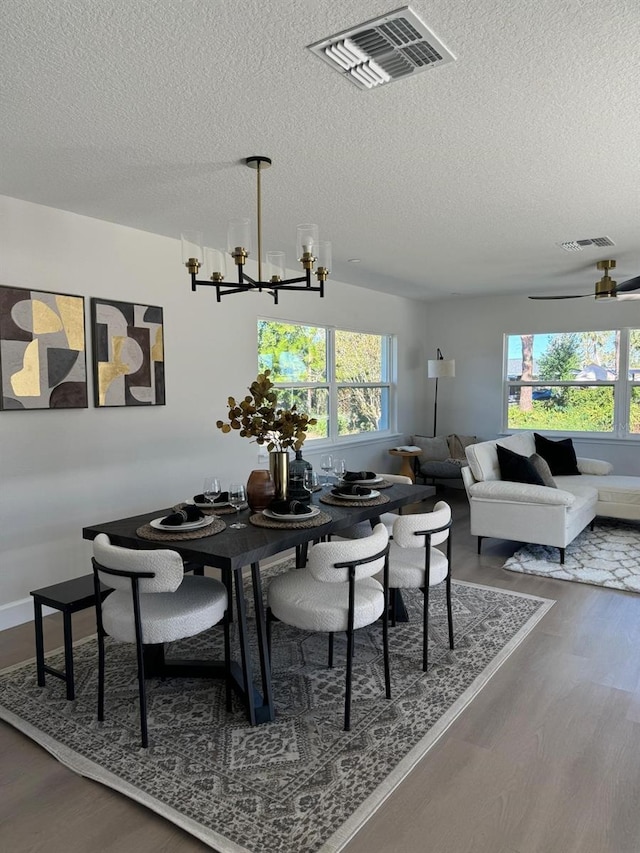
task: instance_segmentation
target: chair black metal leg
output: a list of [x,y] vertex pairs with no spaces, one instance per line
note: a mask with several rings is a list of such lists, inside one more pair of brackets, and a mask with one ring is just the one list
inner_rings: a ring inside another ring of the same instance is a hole
[[330,631],[329,635],[328,652],[328,668],[333,668],[334,662],[334,633]]
[[226,709],[228,713],[232,710],[231,665],[230,638],[230,623],[228,611],[225,614],[223,622],[224,640],[224,658],[225,680],[225,693]]
[[351,696],[352,684],[353,650],[353,628],[347,631],[347,654],[346,675],[345,698],[344,731],[350,731],[350,726]]
[[144,664],[143,641],[139,597],[137,585],[137,579],[132,579],[133,591],[133,599],[134,619],[136,631],[136,647],[138,671],[139,695],[141,736],[142,745],[145,749],[148,745],[147,716],[147,709]]
[[104,633],[99,626],[98,631],[98,717],[99,722],[104,721],[104,693],[105,671],[105,660],[104,637]]
[[484,537],[478,535],[477,540],[477,553],[481,555],[481,549],[482,541]]
[[[386,579],[384,593],[383,624],[383,653],[384,665],[385,687],[385,695],[387,699],[391,698],[390,668],[389,657],[389,602],[388,577]],[[388,575],[388,564],[385,571]]]
[[560,564],[564,566],[565,560],[565,548],[559,548],[560,554]]
[[429,589],[429,585],[427,582],[424,587],[423,632],[423,671],[427,673],[428,665],[428,633]]
[[454,638],[452,612],[451,591],[451,574],[449,573],[446,579],[446,599],[448,623],[449,641],[450,649],[454,649]]

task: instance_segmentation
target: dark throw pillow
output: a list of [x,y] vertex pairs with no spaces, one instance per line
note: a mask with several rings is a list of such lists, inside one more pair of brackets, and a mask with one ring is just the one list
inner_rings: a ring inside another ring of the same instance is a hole
[[553,488],[557,488],[557,485],[551,473],[550,467],[544,458],[535,452],[529,459],[532,463],[546,486]]
[[514,452],[497,444],[496,448],[500,470],[502,480],[520,483],[541,485],[545,485],[542,478],[529,458]]
[[547,438],[535,432],[534,435],[536,452],[548,463],[552,476],[563,475],[573,475],[580,474],[577,465],[576,453],[570,438],[555,441]]

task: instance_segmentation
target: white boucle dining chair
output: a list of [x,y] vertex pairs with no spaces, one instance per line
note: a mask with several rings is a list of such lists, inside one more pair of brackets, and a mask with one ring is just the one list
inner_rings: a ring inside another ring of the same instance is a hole
[[[357,539],[369,536],[371,529],[370,523],[366,521],[343,529],[331,536],[331,540],[335,541],[339,539]],[[413,485],[413,481],[410,477],[403,475],[382,473],[377,476],[383,477],[387,481],[391,483],[398,484]],[[390,538],[392,535],[392,530],[395,520],[399,517],[397,512],[384,512],[379,516],[379,521],[384,524],[388,531]]]
[[227,710],[231,710],[229,629],[227,588],[220,581],[206,576],[184,574],[183,558],[173,550],[134,550],[112,545],[107,534],[99,534],[93,541],[93,567],[96,590],[100,590],[100,583],[112,590],[101,603],[101,595],[96,594],[96,608],[99,661],[98,683],[98,721],[104,721],[105,639],[107,635],[120,642],[135,643],[137,652],[141,735],[143,748],[148,746],[147,717],[143,646],[162,644],[197,635],[223,621],[224,630],[226,697]]
[[[422,590],[424,598],[423,607],[423,671],[427,672],[428,641],[429,589],[445,581],[446,585],[446,600],[450,649],[454,648],[451,594],[451,508],[445,501],[438,501],[431,512],[398,516],[393,525],[393,539],[390,543],[389,560],[389,586],[391,593],[391,610],[394,615],[392,623],[395,627],[395,590],[413,588]],[[446,542],[446,554],[436,546]]]
[[[385,688],[386,699],[391,698],[388,642],[388,586],[386,582],[388,571],[388,531],[380,522],[366,539],[318,543],[309,550],[307,566],[301,569],[293,569],[273,579],[268,588],[267,626],[269,649],[271,649],[271,625],[274,619],[306,631],[329,633],[329,667],[333,666],[333,640],[335,632],[347,632],[346,684],[345,688],[344,731],[350,731],[354,631],[376,622],[382,616],[382,630]],[[372,576],[380,573],[379,581]]]

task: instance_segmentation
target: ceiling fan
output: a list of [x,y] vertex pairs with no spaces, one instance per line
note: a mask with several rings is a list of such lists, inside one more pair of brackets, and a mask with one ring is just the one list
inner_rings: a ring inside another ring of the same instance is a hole
[[551,300],[581,298],[592,297],[596,299],[603,299],[616,298],[619,294],[628,293],[633,291],[640,290],[640,275],[617,284],[609,275],[609,270],[616,268],[616,261],[610,259],[598,261],[596,265],[599,270],[603,271],[603,275],[601,279],[595,283],[595,292],[587,294],[557,295],[543,296],[529,296],[528,298],[534,300]]

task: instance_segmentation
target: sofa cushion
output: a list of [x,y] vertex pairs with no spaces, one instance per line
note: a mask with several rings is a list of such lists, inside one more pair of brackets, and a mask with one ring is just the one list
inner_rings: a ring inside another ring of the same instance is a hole
[[[500,480],[500,473],[495,440],[491,440],[471,445],[466,448],[466,455],[473,474],[476,480],[480,481],[487,480]],[[500,440],[500,445],[529,458],[535,452],[535,445],[532,431],[515,434]]]
[[577,464],[577,460],[575,450],[571,439],[551,440],[535,432],[534,435],[536,452],[546,460],[549,465],[553,476],[560,475],[576,475],[580,474]]
[[465,451],[468,446],[477,443],[477,437],[475,436],[452,434],[447,436],[447,440],[450,452],[449,456],[455,459],[462,459],[466,461],[466,456]]
[[577,466],[580,474],[587,475],[598,475],[602,476],[610,474],[613,470],[613,465],[607,461],[582,457],[577,457]]
[[430,478],[439,478],[448,479],[455,478],[459,479],[461,476],[461,468],[465,463],[459,460],[453,460],[449,459],[444,461],[429,461],[421,464],[419,469],[422,476]]
[[546,485],[530,458],[514,452],[497,443],[496,448],[499,467],[501,476],[501,480],[519,483],[541,485]]
[[432,461],[444,461],[451,456],[448,443],[444,436],[429,437],[421,435],[414,435],[410,438],[414,445],[420,448],[422,452],[419,458],[420,463]]
[[529,459],[542,479],[544,485],[553,488],[557,488],[557,485],[553,477],[549,466],[545,459],[535,452]]
[[[477,500],[482,500],[563,506],[570,507],[575,503],[576,497],[572,492],[561,489],[552,489],[542,486],[494,480],[474,483],[469,488],[469,496]],[[589,493],[595,498],[596,492],[593,488]]]

